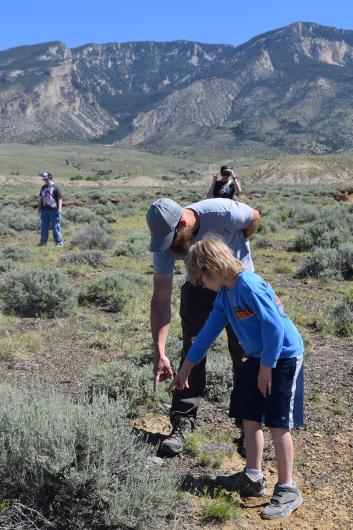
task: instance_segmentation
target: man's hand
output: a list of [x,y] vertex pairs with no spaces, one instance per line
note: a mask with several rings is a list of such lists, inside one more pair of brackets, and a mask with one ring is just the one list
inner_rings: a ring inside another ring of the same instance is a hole
[[264,397],[266,398],[267,396],[271,395],[272,373],[272,368],[260,364],[260,368],[258,376],[258,388],[263,396]]
[[155,359],[153,372],[154,376],[154,391],[156,391],[158,384],[171,378],[173,378],[173,371],[171,367],[169,359],[165,356]]

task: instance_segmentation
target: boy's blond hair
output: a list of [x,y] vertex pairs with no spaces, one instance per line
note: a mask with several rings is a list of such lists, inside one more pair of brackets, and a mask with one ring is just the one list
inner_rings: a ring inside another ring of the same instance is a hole
[[208,278],[213,273],[220,273],[226,278],[236,275],[245,270],[244,265],[234,257],[231,250],[224,242],[213,235],[211,235],[196,243],[191,247],[186,260],[186,266],[187,272],[191,280],[195,284],[200,282],[201,277],[204,273]]

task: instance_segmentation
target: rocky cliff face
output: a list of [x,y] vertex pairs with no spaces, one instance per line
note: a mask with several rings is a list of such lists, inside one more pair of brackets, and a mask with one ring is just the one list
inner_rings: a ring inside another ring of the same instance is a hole
[[166,43],[147,42],[99,45],[90,44],[71,50],[59,42],[16,48],[0,53],[0,142],[92,141],[97,140],[139,147],[157,152],[188,153],[211,149],[215,153],[219,150],[270,148],[285,152],[334,152],[353,148],[353,32],[324,27],[309,23],[298,23],[260,36],[239,47],[203,44],[181,41]]
[[93,139],[103,134],[110,127],[117,127],[119,122],[97,104],[94,98],[80,90],[75,81],[75,67],[71,50],[61,43],[52,43],[36,47],[23,47],[0,53],[0,117],[1,121],[0,136],[0,142],[28,142],[68,140],[78,139],[87,140]]

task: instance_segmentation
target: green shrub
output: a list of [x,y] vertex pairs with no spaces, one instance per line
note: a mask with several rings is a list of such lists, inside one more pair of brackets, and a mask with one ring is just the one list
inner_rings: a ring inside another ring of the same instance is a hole
[[279,224],[277,219],[273,217],[268,216],[266,217],[261,217],[261,219],[258,228],[258,233],[265,234],[277,231],[279,228]]
[[115,249],[113,255],[116,256],[129,256],[133,257],[137,256],[141,256],[145,254],[147,249],[148,235],[145,230],[141,230],[132,233],[126,240],[118,244]]
[[4,230],[13,230],[17,231],[30,230],[38,230],[40,226],[39,216],[36,214],[22,209],[14,208],[2,208],[0,211],[0,227]]
[[79,294],[79,304],[93,304],[102,307],[107,311],[118,312],[122,310],[127,300],[131,297],[131,293],[135,292],[136,286],[135,288],[134,282],[139,282],[139,277],[135,275],[131,275],[117,272],[104,275],[89,282]]
[[337,268],[337,250],[333,248],[315,248],[304,265],[296,273],[295,277],[300,278],[304,278],[310,276],[320,278],[339,277],[339,271]]
[[348,294],[342,301],[337,303],[333,308],[331,312],[331,316],[333,329],[336,335],[341,336],[348,337],[353,336],[353,297]]
[[291,245],[290,250],[301,251],[309,250],[315,247],[324,247],[337,248],[353,235],[353,217],[349,210],[336,207],[325,207],[320,212],[320,218],[318,215],[316,220],[306,225],[302,231],[298,234]]
[[76,297],[75,292],[63,273],[55,269],[39,269],[26,268],[7,273],[0,282],[0,297],[4,311],[13,314],[20,316],[53,318],[59,316],[67,316],[73,313],[76,306]]
[[16,261],[27,261],[33,258],[34,253],[27,248],[21,245],[17,244],[11,244],[13,245],[9,245],[2,249],[1,254],[5,259]]
[[115,222],[117,217],[117,212],[118,214],[116,207],[110,202],[106,202],[108,203],[102,204],[93,205],[91,209],[93,214],[98,217],[102,217],[107,223],[113,223]]
[[74,175],[76,176],[71,176],[70,179],[70,181],[75,181],[84,180],[84,177],[80,175]]
[[153,391],[152,374],[153,364],[140,366],[128,361],[121,360],[107,363],[101,366],[91,368],[87,375],[87,390],[89,397],[101,392],[107,393],[110,398],[115,399],[120,396],[126,400],[131,413],[136,414],[139,407],[155,408],[161,403],[169,403],[170,397],[164,384],[161,384],[157,393]]
[[353,243],[347,243],[341,245],[338,249],[337,262],[337,266],[340,271],[342,275],[345,279],[349,280],[353,278]]
[[96,249],[105,250],[111,247],[112,243],[112,240],[104,229],[98,226],[91,225],[93,226],[88,226],[85,230],[78,234],[72,241],[72,245],[84,250]]
[[301,278],[310,276],[318,278],[337,278],[342,277],[349,280],[353,277],[353,244],[351,243],[341,244],[337,249],[328,247],[320,248],[314,248],[308,259],[296,274],[296,277]]
[[132,425],[127,417],[123,400],[119,399],[113,402],[104,395],[96,396],[89,402],[84,399],[73,402],[39,388],[23,391],[0,384],[0,464],[1,492],[3,496],[16,491],[19,498],[45,499],[50,495],[51,503],[43,502],[47,515],[53,524],[60,523],[60,528],[102,528],[112,524],[119,528],[156,528],[167,525],[166,517],[172,514],[176,505],[174,490],[176,482],[173,472],[156,466],[149,458],[150,451],[140,438],[133,433]]
[[295,237],[294,241],[290,244],[289,249],[294,251],[301,252],[309,250],[313,247],[314,243],[314,242],[313,238],[311,234],[306,232],[301,232]]
[[71,252],[62,256],[59,262],[64,265],[69,264],[80,264],[78,265],[86,264],[94,268],[99,268],[105,264],[106,256],[104,252],[100,250],[86,250],[82,251],[77,251]]
[[17,232],[13,229],[9,227],[7,223],[0,220],[0,236],[5,237],[14,236],[16,233]]
[[81,223],[88,222],[92,221],[92,216],[93,218],[92,212],[89,208],[81,207],[69,207],[64,209],[64,218],[76,223]]
[[217,350],[210,353],[207,358],[207,386],[205,392],[205,397],[208,401],[215,402],[221,402],[224,400],[229,398],[230,392],[233,386],[233,381],[232,362],[229,355],[225,355],[216,344],[212,347]]
[[13,269],[14,269],[15,264],[14,264],[13,260],[9,259],[0,259],[0,272],[7,272]]
[[310,223],[314,221],[319,217],[319,213],[317,209],[312,206],[304,204],[298,204],[298,205],[290,207],[288,213],[288,217],[293,218],[300,224],[306,223]]
[[268,238],[261,236],[256,236],[254,239],[254,243],[253,243],[256,248],[268,248],[272,247],[272,243]]

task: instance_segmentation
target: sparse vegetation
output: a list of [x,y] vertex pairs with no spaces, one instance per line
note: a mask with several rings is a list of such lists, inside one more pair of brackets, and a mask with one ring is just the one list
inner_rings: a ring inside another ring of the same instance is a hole
[[11,360],[15,358],[20,357],[29,353],[36,353],[40,350],[42,343],[42,338],[41,334],[35,331],[24,333],[10,333],[6,330],[2,339],[0,350],[0,359],[5,360]]
[[228,494],[223,491],[216,491],[214,495],[206,497],[202,502],[202,513],[203,517],[206,521],[225,522],[232,518],[236,518],[240,517],[240,503],[238,498],[232,494]]

